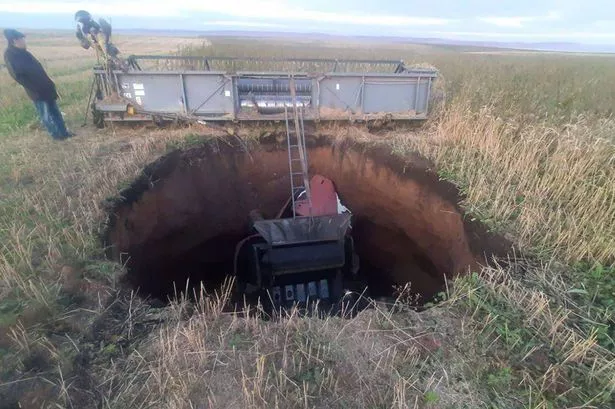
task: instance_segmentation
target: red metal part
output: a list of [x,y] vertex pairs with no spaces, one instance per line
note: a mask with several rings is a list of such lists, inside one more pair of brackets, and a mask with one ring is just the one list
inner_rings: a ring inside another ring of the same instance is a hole
[[[337,195],[333,182],[321,175],[314,175],[310,182],[310,187],[312,203],[312,216],[334,215],[338,213],[337,208]],[[296,211],[299,216],[310,216],[309,205],[308,200],[301,200],[296,202]]]

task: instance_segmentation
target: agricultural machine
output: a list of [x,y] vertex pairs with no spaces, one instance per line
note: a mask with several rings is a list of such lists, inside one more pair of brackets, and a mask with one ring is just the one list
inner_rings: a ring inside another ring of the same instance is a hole
[[[393,120],[419,120],[427,118],[432,83],[438,75],[435,69],[408,68],[403,61],[385,60],[300,59],[275,59],[161,55],[153,56],[133,55],[125,59],[119,58],[117,48],[108,44],[104,46],[116,50],[113,54],[98,53],[100,62],[94,69],[94,77],[88,108],[92,108],[95,125],[102,127],[107,122],[119,122],[153,120],[157,122],[172,121],[285,121],[285,109],[301,106],[304,120],[313,121],[373,120],[386,118]],[[291,79],[295,86],[291,91]]]
[[332,181],[318,174],[309,178],[305,143],[303,107],[294,107],[285,109],[290,188],[289,199],[282,207],[274,219],[265,220],[257,209],[250,213],[252,234],[237,244],[234,262],[236,280],[240,294],[251,300],[260,300],[267,310],[297,306],[310,309],[315,305],[327,311],[339,311],[344,308],[342,302],[348,289],[357,284],[358,258],[354,251],[354,245],[351,233],[351,213],[341,204]]

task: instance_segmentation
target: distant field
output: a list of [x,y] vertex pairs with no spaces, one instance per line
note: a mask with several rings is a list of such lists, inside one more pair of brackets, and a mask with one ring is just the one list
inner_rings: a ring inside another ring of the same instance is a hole
[[123,266],[107,259],[99,241],[109,204],[152,162],[172,150],[225,142],[229,138],[256,141],[270,130],[240,126],[222,132],[198,125],[160,130],[153,126],[81,127],[91,81],[92,53],[80,48],[71,34],[30,34],[30,48],[50,72],[61,94],[60,106],[77,137],[63,143],[53,142],[39,127],[31,101],[0,67],[0,408],[297,408],[573,408],[615,408],[615,117],[615,56],[502,51],[436,46],[343,41],[328,43],[275,39],[120,36],[115,41],[124,54],[175,53],[216,56],[293,57],[402,59],[409,64],[428,64],[439,68],[431,117],[418,131],[400,127],[373,135],[362,125],[338,125],[318,131],[372,142],[409,161],[418,153],[429,160],[438,176],[458,186],[467,217],[510,239],[518,252],[450,283],[441,303],[418,314],[402,298],[396,312],[379,305],[351,320],[286,317],[277,322],[223,313],[223,300],[209,297],[196,304],[181,298],[164,307],[144,301],[122,282]]

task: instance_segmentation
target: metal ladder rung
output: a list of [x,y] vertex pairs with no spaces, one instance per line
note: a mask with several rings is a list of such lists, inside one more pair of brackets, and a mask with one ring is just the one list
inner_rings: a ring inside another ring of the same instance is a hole
[[[305,143],[305,138],[303,120],[303,113],[299,107],[293,106],[290,111],[285,106],[285,115],[288,153],[290,182],[291,188],[291,195],[293,218],[297,217],[295,204],[300,200],[295,198],[297,193],[306,192],[305,198],[300,201],[307,200],[311,212],[312,207],[308,174],[307,153]],[[291,94],[294,94],[294,86],[291,85]],[[294,78],[290,80],[294,85]],[[297,181],[296,177],[303,177]],[[293,154],[293,150],[298,152]],[[298,157],[294,156],[298,153]]]

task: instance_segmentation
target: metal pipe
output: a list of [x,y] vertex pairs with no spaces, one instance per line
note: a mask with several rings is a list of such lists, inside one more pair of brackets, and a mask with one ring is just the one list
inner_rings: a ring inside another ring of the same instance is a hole
[[421,77],[419,77],[416,83],[415,94],[414,108],[415,112],[418,112],[418,103],[420,88]]
[[365,104],[365,87],[366,83],[365,80],[365,76],[362,77],[361,92],[361,106],[360,104],[361,113],[365,113],[364,102]]
[[[384,81],[391,78],[391,83],[400,84],[394,79],[404,79],[409,81],[419,77],[423,78],[428,77],[437,78],[437,71],[423,71],[421,72],[406,72],[401,74],[387,73],[368,73],[364,74],[356,73],[327,73],[326,76],[330,78],[338,77],[342,78],[347,77],[355,78],[364,75],[368,78],[378,78]],[[187,74],[194,76],[216,76],[227,75],[226,71],[194,71],[178,70],[176,71],[140,71],[138,75],[167,76],[172,75]],[[231,75],[242,78],[274,78],[287,77],[289,72],[270,72],[242,71]],[[104,74],[105,71],[95,69],[94,74]],[[115,73],[122,75],[127,74],[131,74],[131,72],[126,73],[118,70]],[[311,78],[307,75],[304,75],[300,78],[303,80]]]
[[[394,65],[403,64],[403,61],[399,60],[377,60],[355,59],[331,59],[309,58],[256,58],[234,57],[205,57],[210,61],[230,61],[267,62],[292,62],[331,63],[341,63],[345,64],[349,63],[360,64],[375,64],[384,65],[382,64]],[[137,60],[160,60],[164,59],[173,60],[202,60],[204,56],[188,56],[166,55],[131,55],[128,59]]]
[[181,91],[182,95],[182,100],[183,110],[186,115],[188,112],[187,100],[186,93],[185,83],[183,74],[180,74],[179,78],[180,78]]
[[427,91],[427,95],[425,105],[425,111],[423,112],[427,113],[428,111],[429,104],[431,91],[432,82],[432,78],[430,76],[429,78],[428,87]]
[[87,117],[91,106],[94,93],[94,89],[96,84],[96,77],[94,77],[92,83],[85,112],[84,116],[84,120],[82,126],[85,126],[87,123]]
[[316,114],[319,121],[320,119],[320,94],[321,90],[320,83],[322,79],[323,78],[317,78],[315,79],[316,83],[316,89],[314,97],[315,98],[316,110]]

